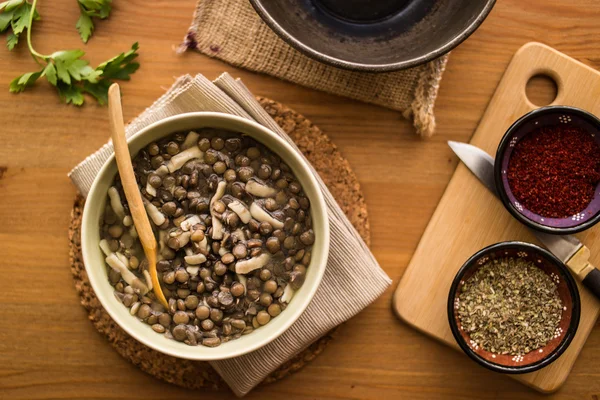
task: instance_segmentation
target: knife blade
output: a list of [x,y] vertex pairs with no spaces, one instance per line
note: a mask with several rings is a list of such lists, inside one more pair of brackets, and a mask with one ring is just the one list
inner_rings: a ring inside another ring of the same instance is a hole
[[[498,196],[494,176],[494,158],[483,150],[475,146],[465,143],[449,141],[448,144],[454,152],[459,158],[468,168],[497,198]],[[565,263],[584,245],[574,236],[570,235],[552,235],[532,230],[534,234],[551,252]]]
[[[600,299],[600,271],[589,263],[590,250],[581,243],[579,239],[572,235],[551,235],[531,229],[530,230],[542,244],[559,259],[569,267],[569,268],[582,282],[589,289]],[[473,145],[459,142],[449,141],[448,144],[454,152],[473,174],[497,197],[498,197],[494,176],[494,158],[483,150]]]

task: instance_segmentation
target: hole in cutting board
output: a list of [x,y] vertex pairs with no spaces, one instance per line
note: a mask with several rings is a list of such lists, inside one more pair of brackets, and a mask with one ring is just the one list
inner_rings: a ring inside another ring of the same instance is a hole
[[551,103],[556,99],[558,92],[558,87],[556,81],[550,76],[543,74],[539,74],[530,78],[526,86],[526,95],[530,102],[537,106],[545,106]]

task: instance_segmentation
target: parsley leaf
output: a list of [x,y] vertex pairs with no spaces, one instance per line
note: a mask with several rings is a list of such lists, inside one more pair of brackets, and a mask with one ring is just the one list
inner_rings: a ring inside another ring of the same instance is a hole
[[12,51],[17,44],[19,39],[18,36],[11,32],[7,36],[7,46],[10,52],[11,51]]
[[32,85],[41,75],[42,71],[37,72],[32,72],[26,73],[14,79],[10,84],[10,92],[18,93],[24,91],[27,87]]
[[95,97],[99,104],[104,105],[108,103],[108,89],[114,80],[130,80],[130,75],[134,73],[140,67],[139,63],[134,61],[138,56],[137,51],[140,45],[136,42],[129,51],[121,54],[99,65],[95,70],[103,72],[99,79],[96,83],[90,80],[84,84],[83,90],[87,93]]
[[53,63],[49,63],[43,71],[42,76],[45,76],[50,83],[55,86],[57,85],[57,72],[55,67]]
[[80,58],[86,54],[80,50],[70,50],[68,51],[61,51],[53,53],[50,57],[54,62],[57,75],[60,80],[68,85],[72,84],[72,80],[77,81],[86,80],[95,83],[102,72],[95,70],[89,66],[89,62]]
[[59,82],[57,86],[60,98],[67,104],[73,104],[79,106],[83,105],[84,101],[82,90],[79,86],[69,85]]
[[82,13],[79,18],[76,24],[76,27],[80,35],[83,42],[87,43],[91,36],[93,32],[94,26],[93,22],[90,16],[85,13]]
[[10,85],[10,91],[16,93],[23,91],[41,77],[46,77],[49,83],[56,87],[60,97],[65,103],[79,106],[85,103],[84,93],[91,95],[102,105],[107,104],[108,98],[108,89],[114,80],[129,80],[131,75],[139,68],[139,63],[134,61],[138,55],[137,51],[139,47],[138,43],[134,43],[129,51],[123,53],[101,64],[94,69],[90,66],[88,61],[81,58],[86,54],[81,50],[69,50],[56,52],[44,58],[47,64],[41,71],[28,73],[13,80]]
[[0,33],[4,32],[10,25],[13,17],[13,11],[5,11],[1,13],[0,14]]
[[76,27],[80,35],[83,42],[87,43],[94,31],[94,24],[92,17],[103,19],[107,18],[109,16],[111,9],[111,4],[112,0],[78,0],[80,11],[80,16],[76,24]]
[[11,11],[21,6],[24,1],[22,0],[9,0],[11,1],[6,1],[2,3],[0,3],[0,11],[4,10],[5,11]]
[[103,71],[103,77],[122,80],[130,80],[130,74],[134,73],[139,67],[139,63],[132,61],[138,57],[137,50],[139,49],[139,45],[136,41],[132,46],[131,50],[121,54],[99,65],[97,69]]
[[108,90],[111,84],[110,80],[102,80],[95,84],[91,84],[88,82],[85,83],[83,88],[84,92],[93,96],[100,105],[106,105],[108,102]]
[[[20,93],[33,85],[40,78],[44,78],[57,89],[60,99],[65,103],[80,106],[85,103],[85,94],[92,96],[101,106],[108,103],[108,90],[114,80],[129,80],[132,74],[136,72],[140,65],[137,61],[139,46],[137,42],[132,45],[131,49],[116,56],[93,68],[89,65],[89,61],[83,59],[85,52],[79,49],[58,51],[48,55],[41,54],[34,49],[31,42],[31,36],[27,34],[27,43],[29,51],[36,62],[43,68],[39,71],[28,72],[12,80],[9,86],[9,91],[13,93]],[[7,31],[7,45],[10,51],[18,44],[20,34],[30,29],[33,20],[40,19],[36,9],[37,0],[9,0],[0,3],[0,33]],[[112,0],[77,0],[80,8],[81,14],[77,27],[83,40],[87,41],[92,34],[94,28],[92,18],[107,18],[110,13]]]
[[33,12],[33,20],[39,20],[40,17],[36,10],[32,10],[32,4],[25,0],[10,0],[0,4],[0,33],[7,31],[10,26],[11,30],[7,36],[7,46],[10,51],[18,44],[19,36],[25,29],[29,29],[29,22],[31,13]]

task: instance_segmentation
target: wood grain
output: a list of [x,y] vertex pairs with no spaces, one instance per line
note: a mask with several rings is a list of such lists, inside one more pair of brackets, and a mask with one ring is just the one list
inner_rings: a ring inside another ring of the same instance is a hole
[[109,123],[116,161],[117,161],[118,171],[134,225],[145,253],[154,294],[158,300],[164,307],[169,307],[158,280],[157,269],[157,242],[154,234],[137,184],[127,141],[123,116],[120,87],[117,83],[113,83],[108,90],[108,101]]
[[[130,81],[122,84],[126,122],[144,110],[181,74],[201,72],[212,79],[224,71],[240,77],[254,93],[276,99],[311,119],[333,140],[356,171],[369,206],[373,252],[382,266],[395,281],[401,277],[458,163],[446,144],[446,140],[469,141],[511,57],[522,44],[534,40],[544,42],[595,68],[600,68],[599,22],[600,4],[597,0],[547,1],[500,0],[479,30],[452,53],[440,89],[436,110],[438,128],[434,137],[426,141],[417,138],[408,122],[395,112],[322,93],[235,68],[196,54],[175,55],[172,48],[180,43],[191,21],[196,0],[114,0],[114,11],[109,20],[97,22],[96,34],[84,48],[94,65],[129,48],[133,42],[140,41],[140,69]],[[190,398],[217,399],[233,397],[229,392],[191,392],[156,381],[121,358],[88,322],[73,285],[69,269],[67,229],[75,191],[65,174],[77,163],[107,141],[109,136],[107,110],[91,103],[79,109],[59,103],[52,88],[42,82],[19,96],[8,93],[8,83],[17,75],[36,69],[22,42],[12,53],[0,47],[0,164],[0,265],[4,286],[0,296],[0,399],[53,399]],[[359,316],[351,320],[318,359],[296,375],[252,392],[247,398],[326,399],[527,399],[541,397],[536,391],[479,367],[463,355],[419,333],[396,318],[390,308],[392,288]],[[74,0],[39,0],[41,19],[35,26],[33,44],[41,52],[83,47],[74,27],[79,14]],[[593,330],[564,387],[550,398],[598,400],[600,393],[600,332]]]
[[[393,308],[403,320],[448,345],[458,348],[447,321],[447,302],[450,286],[458,269],[474,253],[485,246],[505,240],[532,241],[532,234],[526,227],[510,216],[500,201],[489,192],[462,163],[454,174],[396,291],[393,302]],[[600,110],[597,98],[600,88],[600,73],[547,46],[532,41],[519,49],[507,69],[472,139],[471,143],[493,155],[507,128],[520,116],[536,108],[526,96],[526,84],[531,77],[541,73],[551,77],[557,82],[558,92],[553,104],[569,105],[581,108],[597,114]],[[578,330],[570,346],[558,360],[541,370],[527,374],[510,376],[543,392],[556,391],[565,381],[600,313],[600,303],[594,295],[578,283],[581,300],[581,317]],[[581,241],[589,247],[593,261],[600,261],[600,243],[593,240],[600,231],[599,226],[578,235]]]

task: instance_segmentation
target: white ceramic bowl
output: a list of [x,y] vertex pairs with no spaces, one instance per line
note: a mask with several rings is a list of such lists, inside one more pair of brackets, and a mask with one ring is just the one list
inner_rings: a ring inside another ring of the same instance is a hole
[[85,204],[82,223],[82,252],[86,270],[93,288],[99,300],[108,313],[123,329],[140,342],[158,351],[176,357],[194,360],[218,360],[239,356],[262,347],[276,338],[295,322],[309,304],[321,281],[327,263],[329,244],[329,226],[325,202],[316,180],[303,158],[286,142],[270,130],[252,121],[226,114],[218,113],[199,112],[179,115],[162,120],[142,130],[128,140],[130,151],[132,156],[149,143],[175,132],[184,131],[206,127],[221,128],[245,134],[264,144],[282,158],[290,167],[298,179],[311,203],[311,213],[316,240],[313,246],[311,263],[307,270],[306,280],[302,286],[295,294],[288,306],[281,314],[266,325],[247,335],[214,348],[200,346],[190,346],[165,337],[153,331],[149,325],[130,315],[128,309],[115,299],[113,287],[109,283],[103,254],[98,244],[100,240],[99,230],[108,190],[117,172],[117,167],[113,155],[102,167],[91,188]]

